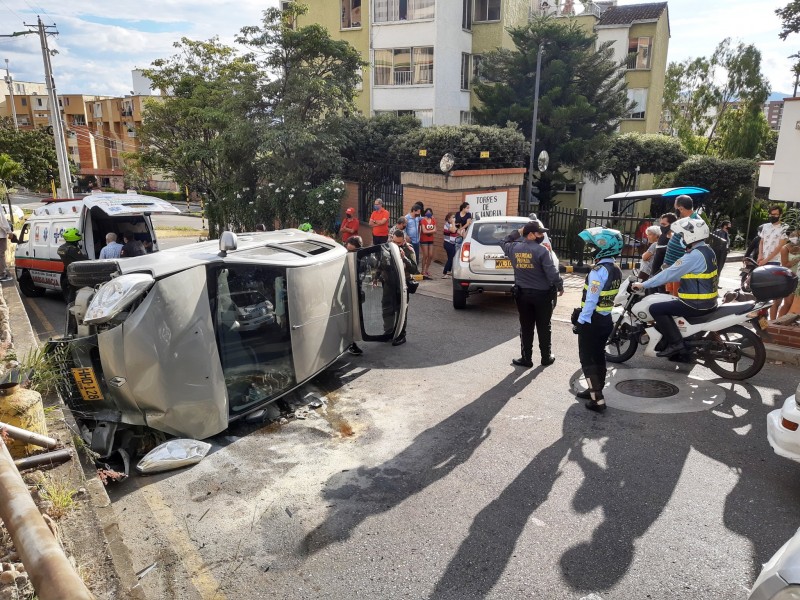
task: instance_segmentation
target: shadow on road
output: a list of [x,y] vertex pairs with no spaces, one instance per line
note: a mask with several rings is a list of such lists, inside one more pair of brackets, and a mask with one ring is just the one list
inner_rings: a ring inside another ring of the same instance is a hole
[[370,468],[363,467],[354,472],[337,473],[328,480],[323,496],[328,503],[336,503],[324,521],[304,538],[300,550],[302,554],[312,554],[332,543],[348,539],[357,526],[371,516],[388,511],[449,474],[458,466],[467,461],[491,432],[488,425],[509,400],[523,391],[542,371],[544,367],[537,367],[518,378],[518,371],[508,375],[495,386],[438,424],[420,433],[411,444],[399,454],[379,466]]

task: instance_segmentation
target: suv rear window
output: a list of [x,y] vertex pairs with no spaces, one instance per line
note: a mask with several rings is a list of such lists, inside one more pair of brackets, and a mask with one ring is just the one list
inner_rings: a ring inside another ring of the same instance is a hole
[[483,245],[499,245],[502,240],[512,232],[522,227],[525,223],[516,223],[507,222],[503,223],[477,223],[473,225],[472,238],[477,242]]

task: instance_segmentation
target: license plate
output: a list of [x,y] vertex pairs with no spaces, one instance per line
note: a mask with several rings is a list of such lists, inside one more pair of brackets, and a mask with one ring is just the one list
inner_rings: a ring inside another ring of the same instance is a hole
[[104,399],[96,378],[93,368],[73,368],[72,373],[79,391],[84,401],[100,401]]
[[510,259],[496,259],[495,262],[495,269],[510,269],[512,268],[512,264]]
[[762,330],[767,329],[768,325],[768,320],[764,317],[759,317],[758,322],[759,326]]

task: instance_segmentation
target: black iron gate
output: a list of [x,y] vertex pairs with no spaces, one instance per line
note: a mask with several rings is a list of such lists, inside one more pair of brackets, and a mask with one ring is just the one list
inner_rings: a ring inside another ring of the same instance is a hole
[[394,225],[399,217],[403,215],[403,187],[399,179],[399,173],[387,172],[386,176],[380,182],[371,184],[359,183],[359,221],[367,222],[373,210],[373,203],[375,199],[382,199],[384,208],[390,212],[390,227]]

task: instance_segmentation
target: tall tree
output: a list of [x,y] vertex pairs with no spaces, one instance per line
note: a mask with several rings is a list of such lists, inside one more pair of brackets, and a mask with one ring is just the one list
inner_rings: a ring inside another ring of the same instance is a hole
[[605,173],[611,174],[614,178],[615,184],[615,193],[633,190],[637,175],[637,167],[639,174],[652,174],[656,175],[674,171],[688,158],[678,139],[660,134],[627,133],[615,136],[611,140],[608,151],[606,169]]
[[29,130],[16,130],[11,119],[3,118],[0,122],[0,153],[6,154],[21,166],[22,172],[15,176],[15,183],[30,189],[48,189],[52,175],[57,172],[58,166],[53,137],[42,128]]
[[262,25],[243,28],[237,41],[249,49],[262,77],[258,84],[259,100],[251,116],[258,125],[259,147],[259,174],[262,179],[279,184],[276,188],[296,190],[292,197],[272,198],[265,196],[265,201],[273,207],[281,223],[291,223],[310,210],[309,205],[316,197],[301,192],[306,183],[316,187],[339,175],[343,163],[340,151],[345,142],[340,115],[348,115],[355,111],[354,101],[360,81],[360,70],[366,66],[357,50],[346,42],[332,39],[326,29],[318,24],[296,27],[297,17],[307,12],[307,7],[291,2],[283,10],[272,8],[265,10]]
[[667,70],[664,98],[664,112],[669,115],[671,129],[681,140],[690,144],[694,135],[702,135],[707,139],[701,151],[707,155],[710,151],[720,122],[732,108],[739,106],[743,111],[739,114],[743,119],[762,107],[769,94],[769,84],[761,72],[761,52],[754,46],[741,43],[733,46],[727,37],[719,44],[710,58],[701,57],[670,64]]
[[726,112],[719,123],[716,137],[713,144],[715,154],[723,159],[744,158],[768,160],[769,146],[771,142],[771,130],[762,109],[756,105],[752,104]]
[[11,207],[11,203],[10,196],[8,192],[9,188],[15,180],[22,176],[23,172],[22,165],[15,161],[7,154],[0,153],[0,202],[6,201],[8,204],[10,219],[13,225],[13,213]]
[[540,83],[540,97],[535,151],[546,150],[550,156],[550,169],[534,175],[541,205],[547,207],[555,193],[554,184],[565,181],[564,168],[571,168],[597,177],[603,169],[603,152],[620,121],[631,107],[627,95],[623,69],[614,59],[610,41],[596,46],[596,35],[586,31],[575,21],[538,15],[529,24],[508,30],[516,49],[502,49],[485,55],[481,67],[484,80],[475,84],[475,92],[482,105],[473,110],[477,123],[501,125],[511,122],[520,126],[526,137],[530,139],[538,45],[544,43]]
[[782,40],[786,40],[789,35],[793,33],[800,33],[800,0],[791,0],[786,6],[775,10],[775,12],[780,18],[782,22],[782,29],[779,36]]
[[168,91],[169,95],[162,99],[154,98],[146,103],[143,124],[138,133],[141,143],[140,167],[169,171],[181,186],[188,185],[191,191],[204,194],[208,201],[210,232],[213,236],[219,226],[240,223],[241,217],[221,210],[224,201],[236,198],[238,205],[246,205],[249,197],[251,202],[257,179],[255,164],[257,149],[256,129],[247,112],[256,103],[256,65],[245,57],[239,56],[233,48],[220,44],[217,40],[195,41],[184,38],[174,46],[180,51],[170,58],[155,60],[152,68],[144,71],[156,88]]

